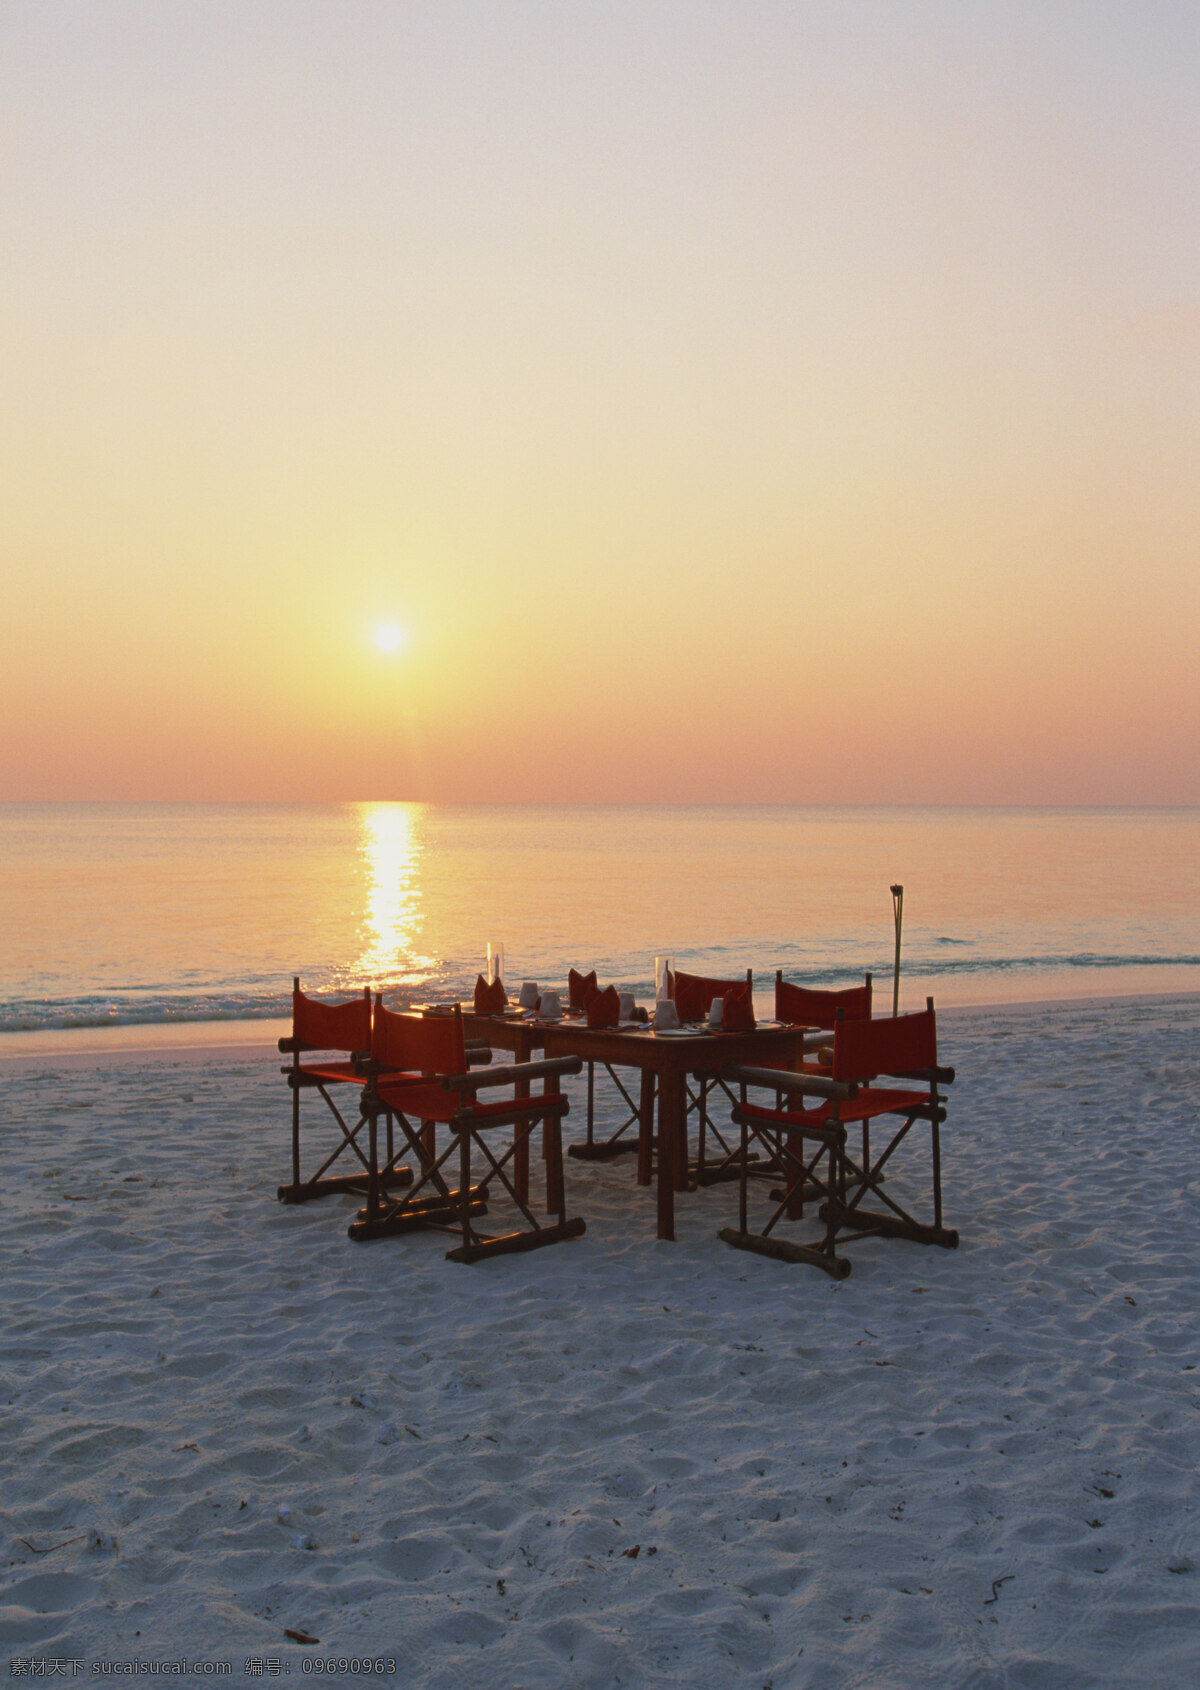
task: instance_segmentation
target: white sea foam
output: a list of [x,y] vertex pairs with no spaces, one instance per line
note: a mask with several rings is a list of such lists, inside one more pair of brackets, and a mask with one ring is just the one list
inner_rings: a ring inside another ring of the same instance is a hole
[[[1048,995],[1076,996],[1098,991],[1097,978],[1111,992],[1174,984],[1178,990],[1180,973],[1193,974],[1200,988],[1200,954],[1158,954],[1142,951],[1125,954],[1077,953],[1068,955],[978,956],[949,962],[922,953],[906,959],[904,982],[909,997],[924,988],[937,994],[940,1001],[986,1000],[991,995],[1035,997],[1052,982]],[[247,1022],[291,1017],[291,990],[273,993],[255,992],[124,994],[66,999],[0,999],[0,1033],[116,1027],[186,1025],[202,1022]],[[389,1005],[427,997],[470,998],[475,976],[467,971],[447,969],[383,993]],[[676,959],[682,968],[739,970],[748,957],[760,982],[774,980],[770,959],[790,948],[782,939],[771,951],[747,942],[737,958],[714,959],[710,952],[683,953]],[[818,988],[847,982],[846,968],[784,968],[785,979]],[[618,976],[619,986],[647,998],[652,996],[652,977]],[[761,1015],[771,1015],[769,990],[757,993]],[[343,997],[354,988],[346,982],[326,988]],[[636,959],[625,958],[626,967],[635,972]],[[882,975],[883,988],[890,984],[886,970]]]

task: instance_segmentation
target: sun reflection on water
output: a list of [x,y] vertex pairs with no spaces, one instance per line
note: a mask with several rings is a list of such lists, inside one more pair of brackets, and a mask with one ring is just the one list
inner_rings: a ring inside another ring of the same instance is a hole
[[416,953],[415,943],[421,924],[420,866],[423,853],[419,824],[425,806],[419,803],[383,802],[359,804],[359,850],[366,872],[366,908],[359,932],[361,948],[355,968],[359,979],[377,986],[414,984],[428,975],[434,965],[433,959]]

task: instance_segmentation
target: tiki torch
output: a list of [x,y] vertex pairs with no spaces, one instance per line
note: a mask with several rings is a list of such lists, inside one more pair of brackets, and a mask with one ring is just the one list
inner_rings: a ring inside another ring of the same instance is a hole
[[898,1015],[902,924],[903,898],[903,885],[892,885],[890,889],[893,902],[895,944],[893,998],[893,1016]]

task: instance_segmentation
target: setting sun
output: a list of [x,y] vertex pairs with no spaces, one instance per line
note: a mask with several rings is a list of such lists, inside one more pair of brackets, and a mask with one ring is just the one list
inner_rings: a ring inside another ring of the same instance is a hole
[[391,655],[401,650],[405,643],[405,634],[400,628],[393,624],[382,624],[376,628],[373,637],[377,649],[384,654]]

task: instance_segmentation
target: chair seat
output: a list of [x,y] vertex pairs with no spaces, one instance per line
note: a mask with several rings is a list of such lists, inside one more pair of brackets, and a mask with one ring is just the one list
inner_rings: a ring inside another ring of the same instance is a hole
[[[364,1078],[362,1072],[351,1063],[328,1062],[313,1064],[300,1064],[294,1069],[281,1070],[290,1077],[294,1074],[301,1084],[353,1083],[363,1086]],[[419,1073],[407,1074],[400,1072],[388,1074],[387,1084],[398,1089],[424,1083],[427,1077]]]
[[353,1082],[362,1083],[361,1077],[350,1062],[301,1063],[295,1071],[308,1079],[329,1082]]
[[[381,1092],[387,1088],[397,1092],[415,1087],[423,1087],[427,1089],[441,1089],[433,1087],[428,1073],[399,1071],[385,1071],[380,1080],[379,1088]],[[360,1075],[360,1082],[365,1083]]]
[[407,1085],[396,1085],[390,1077],[377,1088],[383,1105],[414,1119],[444,1123],[465,1118],[479,1121],[511,1119],[515,1113],[547,1113],[561,1107],[559,1100],[535,1096],[515,1099],[512,1095],[490,1102],[462,1098],[458,1093],[446,1090],[439,1084],[420,1084],[410,1080]]
[[[928,1093],[876,1088],[861,1090],[856,1098],[843,1102],[838,1116],[843,1125],[868,1120],[879,1114],[905,1114],[928,1105]],[[824,1126],[830,1115],[829,1105],[810,1110],[774,1110],[748,1103],[740,1107],[747,1116],[758,1120],[774,1122],[786,1126]]]

